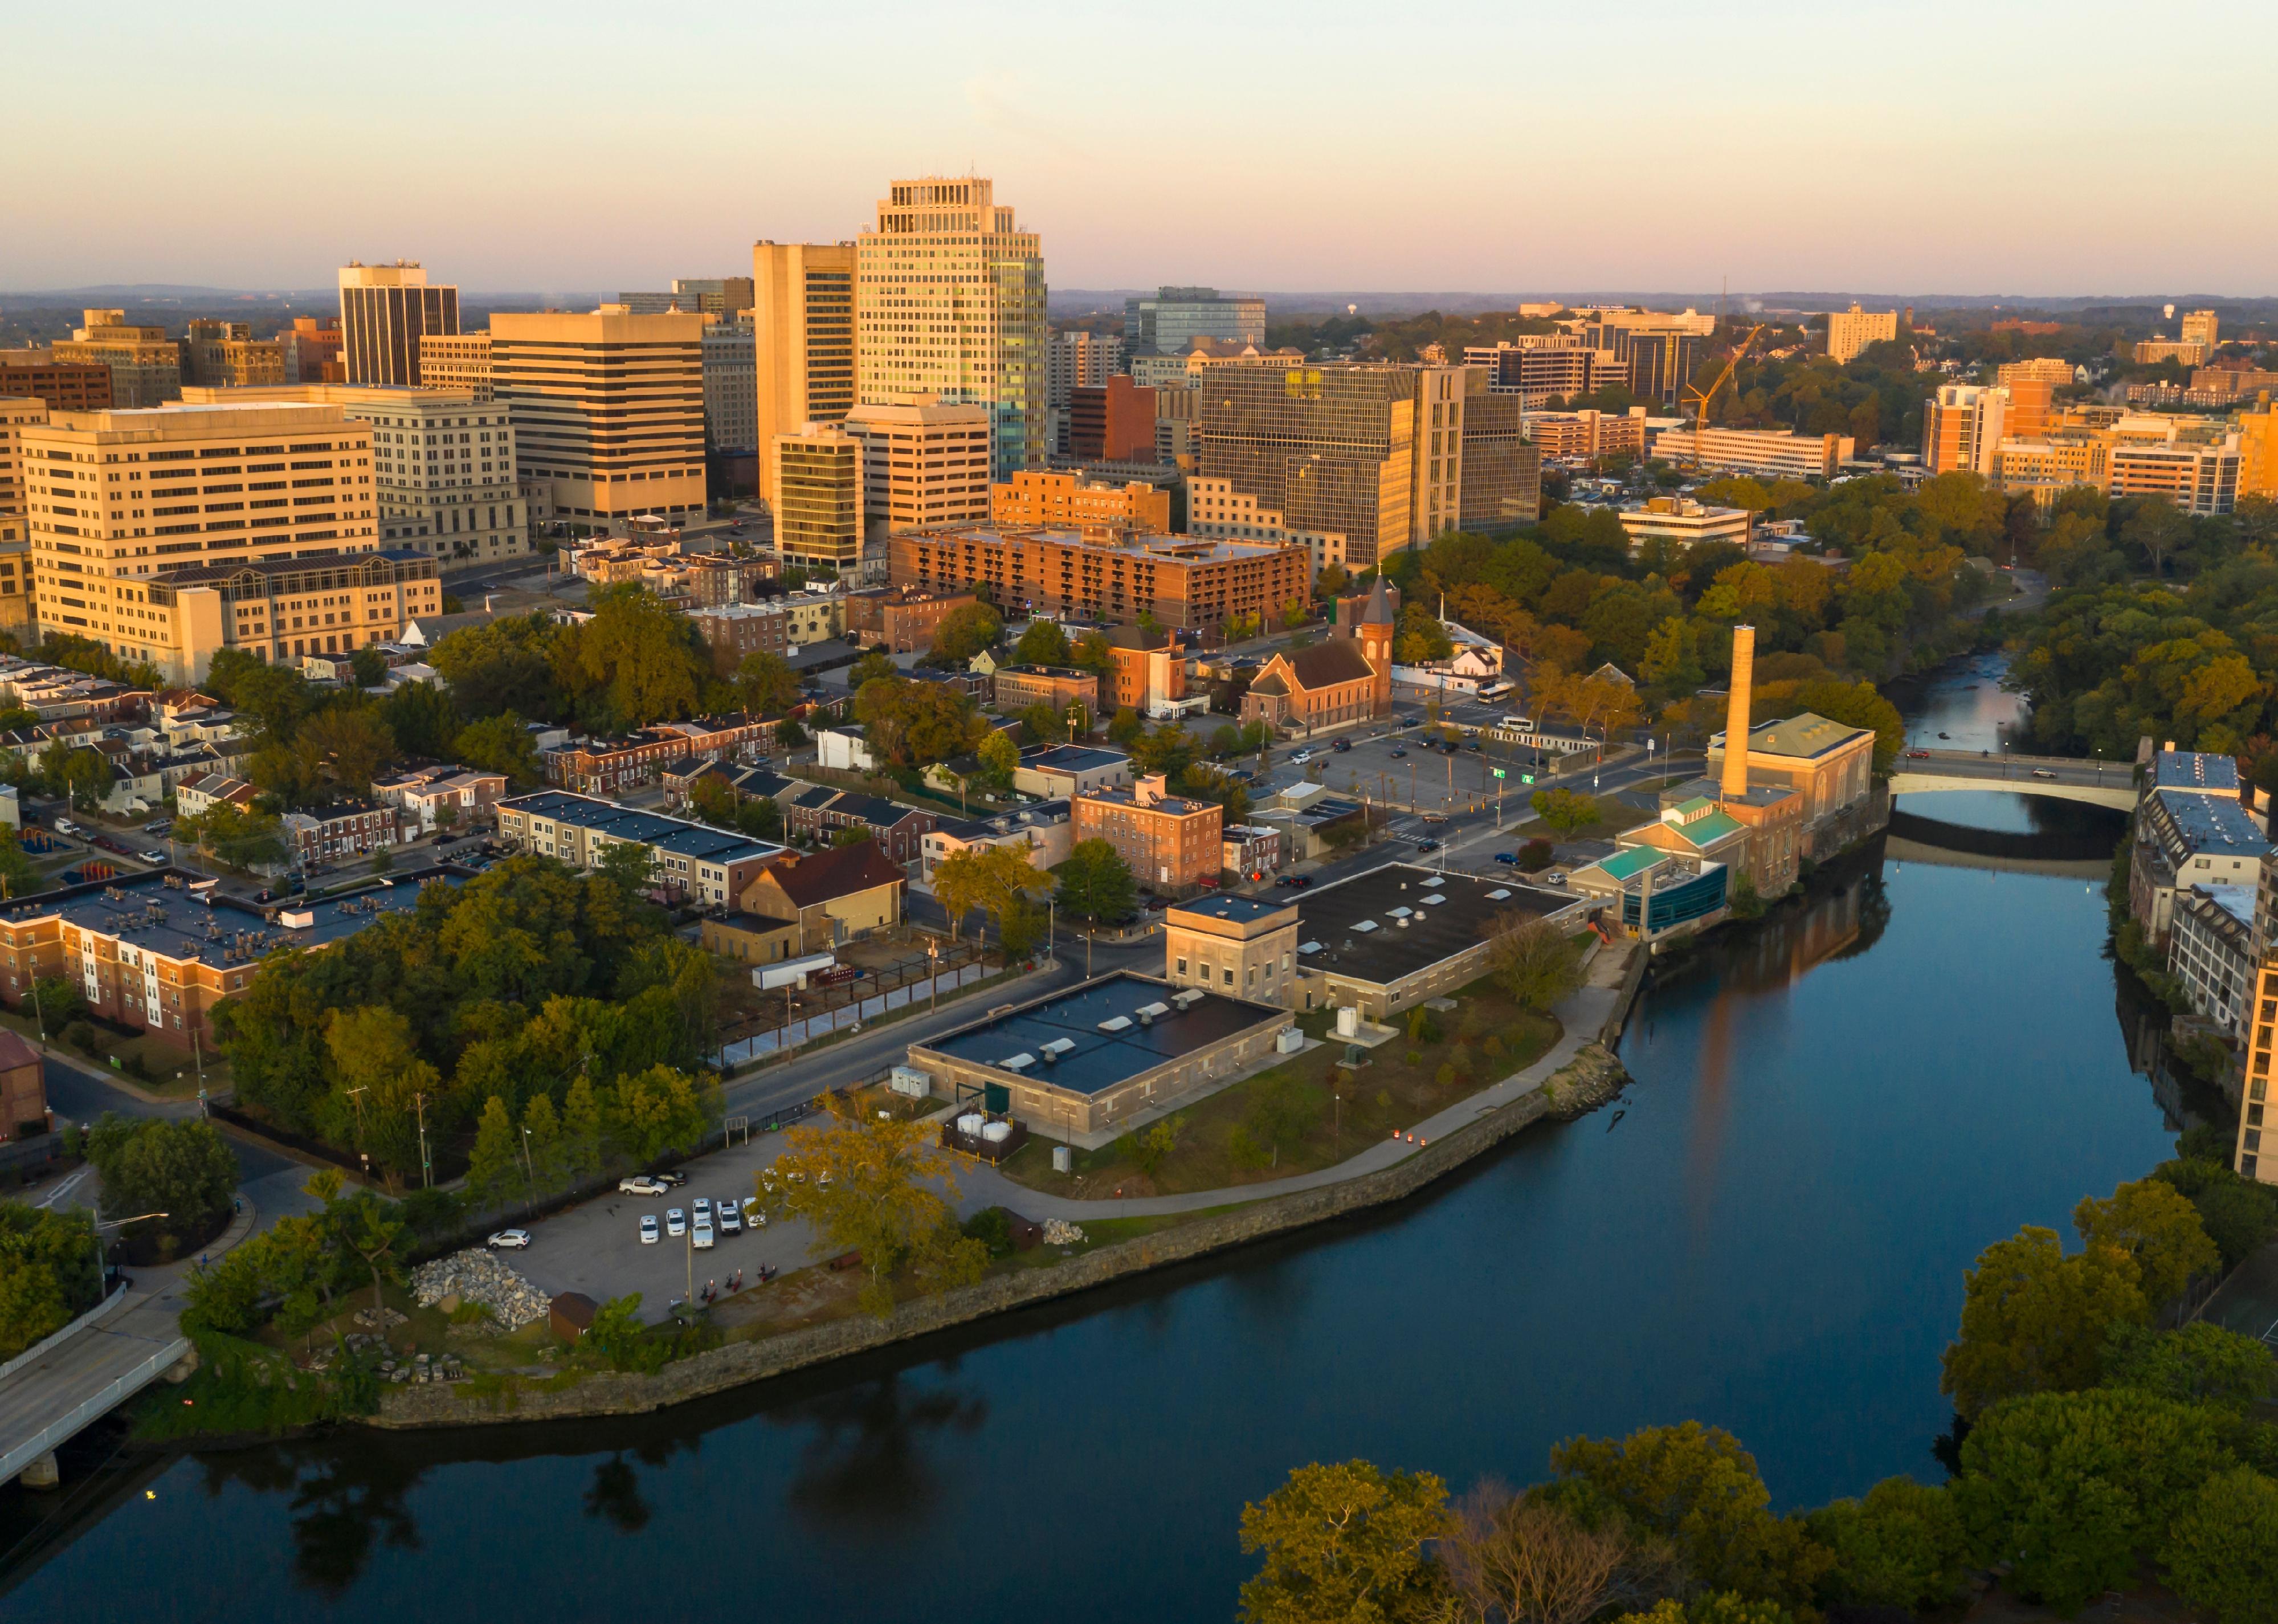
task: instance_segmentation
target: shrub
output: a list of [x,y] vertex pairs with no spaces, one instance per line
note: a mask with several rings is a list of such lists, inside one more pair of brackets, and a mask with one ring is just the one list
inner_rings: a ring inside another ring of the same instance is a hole
[[91,1057],[97,1052],[95,1030],[90,1023],[82,1020],[74,1022],[65,1030],[65,1038],[73,1046]]
[[1555,847],[1549,840],[1536,837],[1525,842],[1517,852],[1517,867],[1523,871],[1532,873],[1540,871],[1549,867],[1555,860]]
[[959,1226],[961,1234],[967,1238],[982,1241],[993,1259],[1009,1255],[1014,1250],[1009,1221],[1002,1207],[991,1207],[975,1213]]
[[1437,1085],[1443,1088],[1449,1087],[1456,1083],[1457,1076],[1456,1069],[1452,1064],[1444,1062],[1436,1069],[1434,1079]]
[[1411,1068],[1417,1068],[1421,1066],[1424,1057],[1420,1049],[1410,1048],[1404,1053],[1404,1063]]

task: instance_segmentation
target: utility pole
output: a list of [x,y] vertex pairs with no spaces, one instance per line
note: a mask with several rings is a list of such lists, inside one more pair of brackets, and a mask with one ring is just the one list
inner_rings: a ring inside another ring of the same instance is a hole
[[534,1171],[530,1152],[531,1130],[525,1126],[522,1130],[524,1156],[525,1166],[526,1187],[526,1215],[534,1219]]
[[417,1092],[415,1096],[415,1105],[417,1114],[419,1139],[424,1187],[432,1187],[432,1165],[424,1133],[424,1092]]

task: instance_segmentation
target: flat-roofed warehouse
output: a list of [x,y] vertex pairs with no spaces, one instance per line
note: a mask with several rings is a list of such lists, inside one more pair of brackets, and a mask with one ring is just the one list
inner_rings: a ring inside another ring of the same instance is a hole
[[1465,986],[1487,972],[1491,938],[1507,920],[1526,916],[1545,917],[1577,931],[1600,904],[1594,900],[1509,878],[1476,877],[1395,862],[1303,893],[1298,901],[1298,1008],[1351,1006],[1373,1021]]
[[997,1015],[909,1048],[909,1064],[929,1074],[937,1092],[952,1097],[995,1084],[1010,1090],[1013,1115],[1048,1134],[1064,1134],[1087,1145],[1105,1143],[1123,1130],[1139,1113],[1213,1091],[1276,1053],[1277,1038],[1293,1025],[1288,1011],[1119,971]]

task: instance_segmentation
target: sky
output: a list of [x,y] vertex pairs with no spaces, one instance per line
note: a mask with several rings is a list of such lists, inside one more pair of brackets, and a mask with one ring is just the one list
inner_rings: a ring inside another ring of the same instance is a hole
[[1230,4],[770,0],[335,6],[118,0],[99,8],[18,7],[9,25],[14,159],[0,188],[0,290],[158,282],[254,288],[330,287],[340,263],[411,257],[469,292],[664,287],[672,277],[749,274],[752,241],[851,239],[894,177],[977,172],[1043,240],[1050,285],[1065,290],[1194,282],[1252,290],[1850,289],[1910,294],[2278,293],[2278,164],[2266,66],[2278,49],[2278,8],[2265,4],[1739,0],[1618,4]]

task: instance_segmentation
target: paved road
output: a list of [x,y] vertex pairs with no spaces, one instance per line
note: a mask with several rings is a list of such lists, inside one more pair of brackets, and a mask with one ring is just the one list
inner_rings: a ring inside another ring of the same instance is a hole
[[2133,791],[2133,762],[2022,755],[2014,753],[1955,750],[1918,747],[1909,749],[1895,765],[1894,772],[2016,782],[2052,781],[2070,785]]

